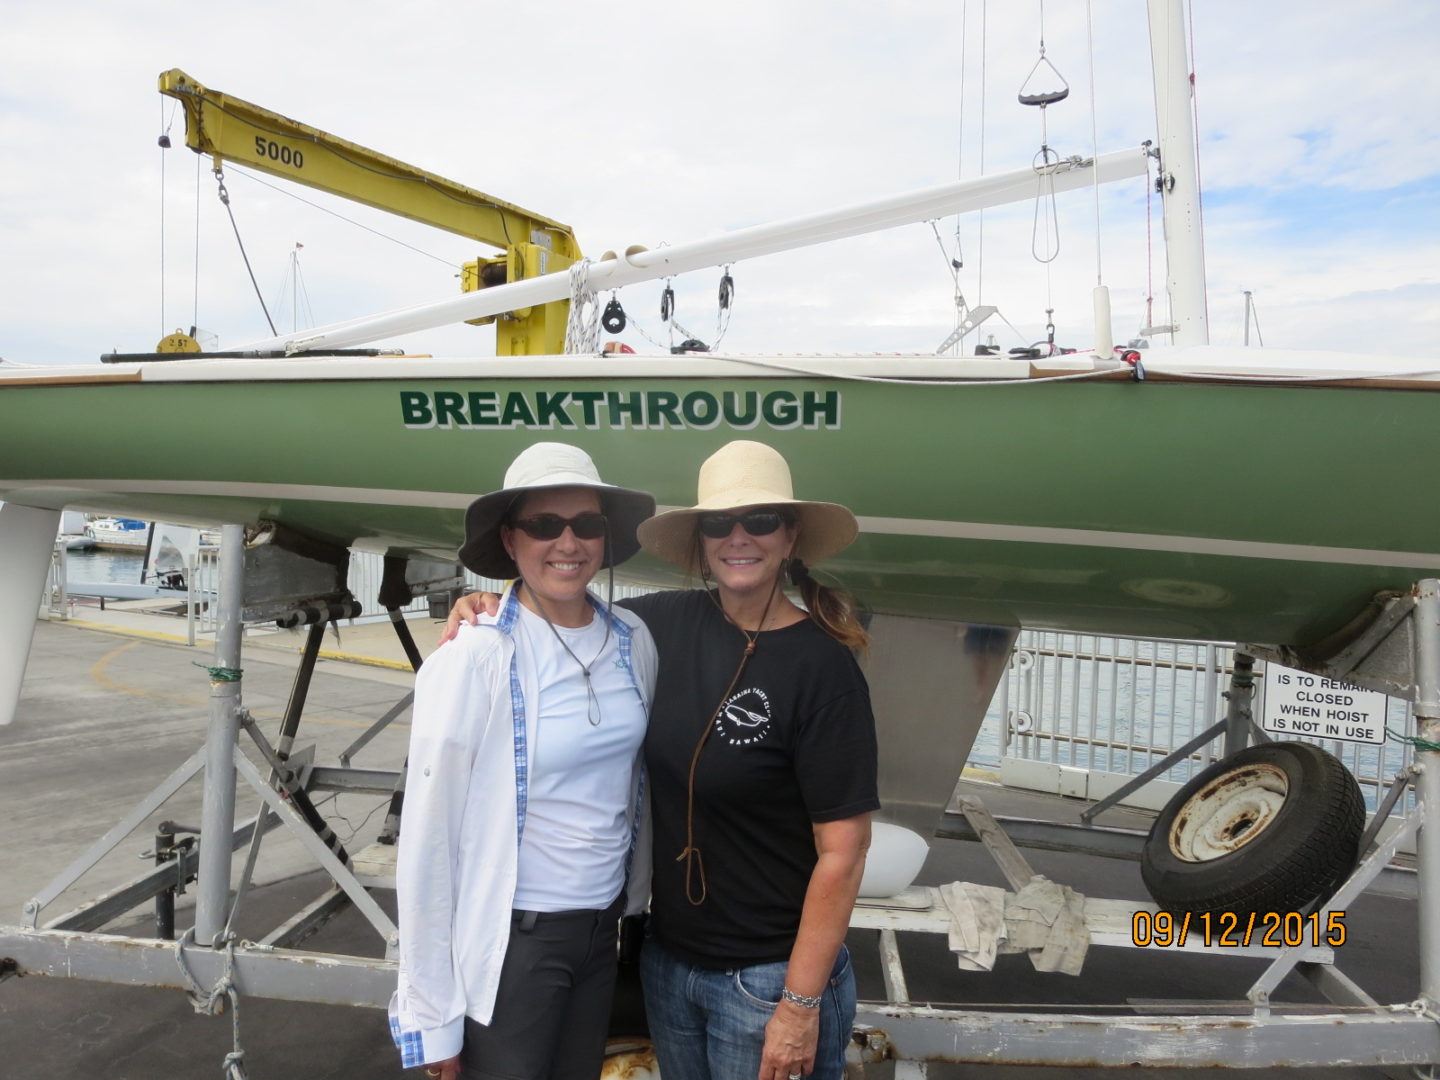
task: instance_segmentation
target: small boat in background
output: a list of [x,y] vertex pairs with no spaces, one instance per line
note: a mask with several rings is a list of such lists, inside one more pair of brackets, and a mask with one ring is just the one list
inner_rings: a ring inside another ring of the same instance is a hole
[[57,538],[57,543],[63,544],[67,550],[76,551],[86,550],[94,546],[94,539],[83,534],[90,518],[84,512],[76,510],[67,510],[62,513],[60,526]]
[[148,544],[151,528],[150,523],[133,518],[115,517],[92,518],[85,526],[82,535],[88,542],[90,547],[144,551]]

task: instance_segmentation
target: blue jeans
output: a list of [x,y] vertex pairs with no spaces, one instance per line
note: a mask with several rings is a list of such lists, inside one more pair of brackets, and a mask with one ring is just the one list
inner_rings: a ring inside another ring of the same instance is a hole
[[[726,970],[699,967],[670,955],[653,937],[646,940],[640,960],[648,1022],[663,1078],[679,1080],[756,1080],[760,1070],[765,1027],[779,1002],[788,964],[780,962]],[[815,1069],[808,1076],[817,1080],[843,1080],[844,1054],[851,1035],[856,1009],[856,991],[849,953],[843,944],[822,997]]]

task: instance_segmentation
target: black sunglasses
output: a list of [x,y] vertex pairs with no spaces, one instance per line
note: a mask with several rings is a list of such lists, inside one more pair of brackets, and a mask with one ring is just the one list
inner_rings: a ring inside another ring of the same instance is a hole
[[725,513],[708,513],[700,515],[698,521],[700,532],[710,539],[723,539],[730,536],[737,522],[750,536],[763,536],[772,534],[789,521],[786,515],[776,510],[759,509],[737,515]]
[[568,526],[578,540],[593,540],[603,537],[607,529],[607,520],[604,514],[588,510],[568,519],[549,512],[513,521],[513,526],[523,531],[534,540],[548,541],[558,539]]

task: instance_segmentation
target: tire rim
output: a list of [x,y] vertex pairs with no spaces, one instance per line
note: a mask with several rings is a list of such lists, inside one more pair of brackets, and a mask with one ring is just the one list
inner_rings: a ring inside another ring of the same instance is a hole
[[1184,861],[1196,863],[1209,861],[1233,853],[1259,837],[1274,821],[1285,803],[1289,788],[1288,778],[1283,770],[1273,765],[1256,763],[1216,777],[1188,799],[1179,810],[1169,832],[1169,844],[1172,855]]

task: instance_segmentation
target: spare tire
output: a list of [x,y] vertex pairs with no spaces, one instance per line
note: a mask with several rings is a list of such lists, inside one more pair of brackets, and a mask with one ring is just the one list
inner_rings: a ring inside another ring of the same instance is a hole
[[1212,765],[1191,779],[1168,803],[1151,828],[1141,856],[1141,875],[1154,900],[1165,910],[1197,912],[1287,912],[1327,899],[1355,866],[1366,814],[1358,784],[1340,760],[1317,746],[1293,741],[1252,746]]

